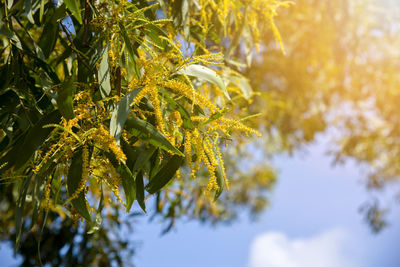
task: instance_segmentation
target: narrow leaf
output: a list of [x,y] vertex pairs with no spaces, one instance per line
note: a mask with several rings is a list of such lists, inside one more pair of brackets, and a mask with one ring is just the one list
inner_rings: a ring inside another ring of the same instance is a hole
[[135,51],[132,46],[131,40],[130,40],[125,28],[123,24],[120,21],[119,25],[124,41],[125,44],[128,51],[129,57],[131,58],[131,62],[136,73],[136,78],[140,77],[139,69],[138,68],[135,59]]
[[134,165],[132,171],[132,173],[134,173],[142,169],[145,165],[150,159],[156,150],[156,148],[154,147],[150,147],[149,149],[145,150],[138,156],[137,160]]
[[125,163],[121,162],[116,159],[115,155],[109,152],[104,152],[107,157],[110,161],[119,175],[121,176],[123,189],[124,189],[126,200],[126,207],[128,213],[136,197],[136,190],[135,179],[130,170]]
[[249,82],[246,78],[237,76],[230,76],[229,79],[231,83],[232,83],[241,89],[243,96],[247,100],[251,98],[253,91],[251,86]]
[[166,165],[162,168],[160,170],[153,178],[146,187],[146,190],[151,194],[155,193],[161,189],[163,187],[173,178],[177,170],[180,168],[183,163],[184,158],[180,156],[176,155],[173,155]]
[[17,146],[12,150],[9,153],[17,155],[17,158],[10,155],[16,162],[11,162],[6,166],[11,168],[11,165],[14,165],[15,169],[18,169],[24,165],[31,157],[36,150],[41,146],[48,136],[52,130],[52,128],[43,128],[43,126],[52,123],[58,123],[61,117],[61,116],[58,110],[56,110],[46,115],[35,124],[28,132],[24,139],[24,140],[20,146]]
[[40,211],[40,207],[42,200],[46,179],[44,179],[48,177],[46,177],[42,175],[35,177],[34,185],[32,194],[33,198],[32,207],[33,205],[33,210],[31,218],[30,228],[34,227],[35,224],[36,226],[38,216],[39,216]]
[[194,129],[194,127],[191,119],[189,114],[186,110],[185,108],[184,108],[177,102],[166,94],[165,93],[164,98],[168,103],[171,109],[173,110],[177,110],[180,114],[181,116],[183,121],[182,126],[187,129]]
[[19,244],[23,225],[23,221],[25,205],[26,197],[29,185],[32,177],[30,176],[25,179],[21,186],[21,187],[18,200],[16,204],[15,215],[15,224],[16,238],[15,251],[17,251]]
[[61,114],[65,119],[69,120],[73,118],[74,118],[73,101],[73,97],[75,89],[73,86],[72,78],[67,81],[62,83],[59,90],[58,91],[57,102],[58,108]]
[[[82,167],[83,163],[82,156],[82,149],[78,149],[74,154],[73,158],[70,165],[67,178],[67,182],[68,196],[71,197],[78,189],[80,185],[82,178]],[[74,207],[79,213],[85,219],[90,222],[91,220],[90,214],[87,206],[84,192],[83,191],[79,193],[77,198],[70,201]]]
[[40,37],[38,44],[41,49],[42,50],[45,57],[46,58],[48,58],[51,52],[54,51],[55,46],[57,39],[59,27],[58,23],[57,23],[52,19],[56,16],[54,15],[53,14],[52,18],[46,20],[42,34]]
[[25,12],[24,12],[28,19],[30,23],[34,24],[35,23],[33,18],[32,11],[32,0],[25,0],[24,5],[25,3]]
[[155,146],[178,155],[184,157],[184,154],[180,151],[168,141],[164,135],[156,129],[156,127],[151,124],[136,117],[129,117],[125,123],[126,127],[125,128],[133,135],[137,137],[142,140],[146,141]]
[[82,24],[82,20],[80,8],[80,1],[78,0],[64,0],[64,2],[68,8],[80,24]]
[[100,229],[102,221],[102,218],[101,213],[103,209],[104,205],[104,197],[103,190],[103,186],[101,183],[101,195],[98,208],[97,211],[96,218],[94,224],[91,228],[87,233],[90,234],[92,234],[96,232]]
[[225,96],[226,98],[230,100],[230,97],[228,93],[225,85],[221,77],[213,70],[209,68],[199,65],[193,64],[195,65],[190,65],[183,68],[183,69],[180,71],[189,76],[195,77],[199,79],[207,81],[214,84],[219,87]]
[[122,130],[127,119],[130,111],[131,110],[130,105],[137,94],[141,91],[143,87],[139,87],[125,95],[119,102],[113,112],[111,117],[110,124],[110,135],[115,137],[118,143],[122,133]]
[[104,98],[110,95],[111,91],[110,74],[108,59],[108,50],[109,46],[108,45],[104,48],[98,71],[98,80],[100,88],[100,92],[103,99]]
[[216,171],[215,173],[217,178],[218,190],[216,190],[214,198],[214,202],[215,201],[219,198],[223,191],[225,186],[225,181],[223,173],[223,168],[222,170],[221,164],[219,164],[216,169]]
[[144,198],[144,187],[143,176],[143,172],[141,171],[137,174],[136,179],[136,198],[140,206],[145,213],[146,211],[146,210]]

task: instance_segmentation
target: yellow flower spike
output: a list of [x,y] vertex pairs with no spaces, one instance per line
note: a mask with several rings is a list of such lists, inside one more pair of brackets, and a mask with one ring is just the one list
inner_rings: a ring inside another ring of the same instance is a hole
[[191,174],[193,178],[196,178],[196,172],[200,169],[200,165],[202,158],[201,156],[203,152],[202,153],[203,149],[202,140],[198,131],[196,127],[193,133],[192,144],[195,146],[196,150],[197,157],[194,168],[192,169]]
[[191,170],[191,171],[193,170],[192,153],[191,147],[192,145],[192,141],[191,134],[189,131],[185,131],[185,138],[184,149],[187,163]]
[[0,170],[7,166],[8,164],[8,162],[6,162],[1,165],[0,166]]
[[150,96],[150,99],[153,105],[156,119],[157,129],[165,135],[166,134],[165,130],[164,121],[162,116],[161,107],[160,101],[158,97],[158,91],[157,86],[153,85],[150,85],[151,88],[149,92]]
[[209,161],[214,168],[215,169],[218,165],[218,163],[215,157],[213,150],[213,146],[211,142],[210,142],[208,138],[205,138],[204,141],[204,149],[208,157]]
[[146,96],[149,91],[151,90],[151,86],[146,85],[136,96],[133,100],[131,104],[131,106],[137,105],[141,100],[142,98]]
[[90,165],[89,160],[89,151],[87,145],[84,145],[82,151],[82,177],[85,181],[88,178],[89,174]]
[[175,111],[171,114],[171,118],[175,121],[176,126],[179,127],[183,124],[183,120],[182,119],[179,111]]
[[58,144],[57,143],[53,144],[50,148],[49,151],[47,151],[45,155],[42,159],[41,161],[33,170],[33,171],[36,175],[42,167],[48,160],[53,153]]
[[45,187],[44,198],[45,203],[44,208],[46,212],[49,210],[50,196],[51,186],[51,182],[52,178],[51,177],[47,177],[46,183]]
[[103,125],[100,125],[100,126],[95,133],[90,136],[90,138],[94,140],[98,143],[99,143],[102,148],[103,149],[107,151],[111,151],[116,157],[119,161],[126,162],[127,159],[126,156],[118,145],[114,137],[113,137],[108,133],[110,132],[106,130]]
[[204,146],[204,149],[198,149],[199,156],[205,165],[209,173],[210,177],[209,176],[209,181],[207,185],[207,190],[210,191],[214,190],[218,190],[219,187],[217,183],[217,179],[215,173],[216,168],[213,163],[212,160],[210,162],[211,156],[210,158],[208,154],[209,148],[206,144],[201,144],[198,146]]
[[180,179],[181,177],[180,169],[179,168],[176,172],[176,174],[175,174],[177,179]]
[[[232,119],[224,118],[222,117],[217,120],[217,122],[220,122],[224,124],[226,128],[230,128],[235,129],[239,131],[243,132],[247,135],[254,134],[260,137],[262,136],[260,132],[258,132],[258,131],[246,126],[239,121],[241,120],[237,121]],[[255,116],[258,115],[257,113]]]
[[196,105],[197,104],[202,108],[207,108],[211,111],[213,112],[219,109],[212,103],[212,102],[196,91],[193,91],[190,87],[190,86],[183,82],[176,80],[168,80],[170,81],[163,82],[161,85],[172,90],[176,93],[185,97],[191,100],[193,102],[195,97],[196,101]]

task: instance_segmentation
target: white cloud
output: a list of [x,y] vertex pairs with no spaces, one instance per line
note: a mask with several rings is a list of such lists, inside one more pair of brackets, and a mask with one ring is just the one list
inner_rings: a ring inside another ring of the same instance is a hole
[[355,255],[352,253],[354,245],[349,235],[344,230],[336,229],[309,238],[299,239],[290,239],[284,233],[278,232],[269,232],[259,235],[254,239],[250,249],[249,267],[362,267],[361,263],[355,261]]

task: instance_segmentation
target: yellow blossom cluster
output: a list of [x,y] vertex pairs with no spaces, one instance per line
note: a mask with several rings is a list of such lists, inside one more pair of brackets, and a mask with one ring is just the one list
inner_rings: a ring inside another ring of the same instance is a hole
[[[194,23],[201,27],[204,34],[207,34],[213,24],[212,22],[213,16],[217,17],[218,21],[224,28],[225,35],[234,35],[241,31],[240,29],[246,25],[250,28],[253,40],[256,45],[257,49],[260,42],[260,30],[265,22],[271,29],[275,39],[284,53],[284,48],[280,34],[274,22],[274,19],[277,14],[277,9],[280,7],[287,7],[294,2],[290,1],[272,0],[199,0],[200,11],[199,20],[192,19]],[[230,20],[229,16],[235,17],[235,31],[232,33],[232,27],[228,24]]]
[[127,158],[126,159],[126,155],[123,152],[120,147],[117,143],[114,137],[112,137],[103,125],[99,125],[99,126],[96,131],[93,132],[89,137],[90,140],[94,140],[100,147],[102,149],[105,151],[111,151],[116,157],[119,161],[125,162]]

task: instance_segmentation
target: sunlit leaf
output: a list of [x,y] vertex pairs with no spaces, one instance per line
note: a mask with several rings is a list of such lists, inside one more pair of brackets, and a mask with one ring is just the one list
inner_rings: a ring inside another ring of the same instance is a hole
[[229,78],[230,82],[240,88],[244,98],[248,100],[249,99],[250,99],[253,93],[253,91],[249,82],[246,78],[239,76],[229,76]]
[[108,50],[109,46],[108,45],[104,48],[98,71],[98,75],[100,90],[101,96],[104,98],[110,95],[111,91],[110,74],[108,59]]
[[68,8],[72,13],[79,23],[82,24],[82,20],[80,6],[80,1],[78,0],[64,0],[64,2]]
[[214,84],[219,87],[227,99],[231,99],[228,93],[224,82],[220,76],[213,70],[204,66],[200,65],[193,64],[182,68],[181,72],[185,73],[186,75],[195,77],[199,79],[207,81]]
[[128,117],[129,113],[131,109],[130,105],[137,94],[141,91],[143,87],[138,87],[140,88],[135,89],[124,96],[117,105],[113,112],[111,116],[110,125],[110,134],[115,137],[115,138],[118,142],[121,136],[124,125]]
[[126,130],[130,132],[133,135],[144,141],[146,141],[155,146],[178,155],[183,156],[185,155],[180,151],[168,141],[164,135],[156,129],[156,127],[151,124],[136,117],[129,117],[126,121]]

